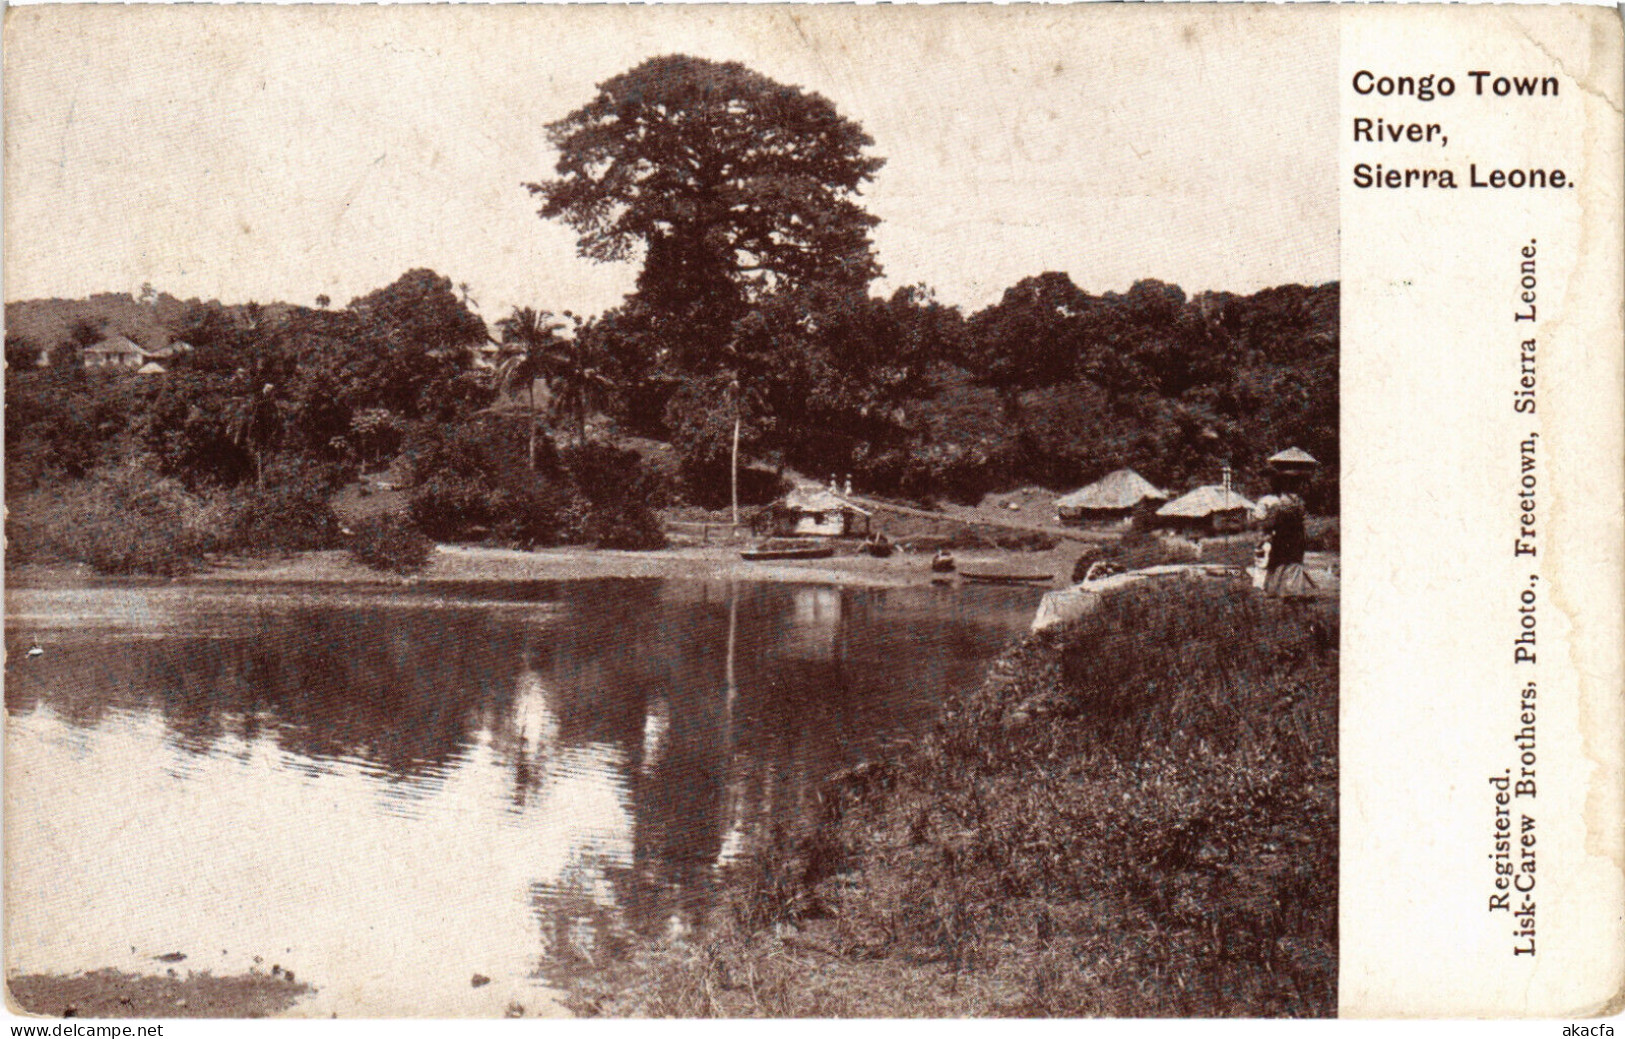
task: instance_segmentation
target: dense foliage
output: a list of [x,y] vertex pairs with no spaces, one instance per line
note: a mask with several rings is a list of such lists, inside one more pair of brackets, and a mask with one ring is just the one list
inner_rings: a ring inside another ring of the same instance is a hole
[[1218,479],[1227,462],[1244,493],[1263,493],[1265,458],[1291,445],[1306,449],[1323,464],[1308,496],[1313,509],[1335,513],[1338,503],[1338,285],[1285,286],[1245,296],[1209,292],[1190,299],[1176,286],[1140,281],[1125,293],[1087,294],[1053,272],[1021,282],[998,303],[965,317],[916,286],[883,299],[830,290],[807,290],[764,297],[731,328],[726,363],[692,371],[664,348],[659,318],[634,299],[582,329],[617,382],[610,410],[628,429],[675,443],[696,496],[711,499],[726,482],[735,414],[746,455],[814,474],[851,473],[866,490],[920,499],[965,499],[1030,483],[1068,491],[1125,465],[1177,493]]
[[665,490],[635,453],[600,444],[577,444],[562,452],[562,465],[575,499],[574,526],[567,539],[604,548],[632,550],[664,548],[666,540],[654,508],[664,503]]
[[[445,280],[416,273],[342,311],[197,305],[184,311],[178,329],[196,348],[160,377],[86,371],[74,363],[7,371],[7,497],[79,479],[137,453],[160,475],[199,493],[250,485],[264,492],[303,471],[304,488],[244,509],[262,528],[243,543],[308,548],[330,543],[330,521],[311,518],[318,482],[330,490],[356,471],[422,455],[413,513],[429,536],[536,545],[571,540],[640,547],[656,544],[652,507],[668,490],[639,483],[636,493],[602,490],[615,482],[560,470],[543,428],[587,444],[589,413],[677,447],[687,498],[710,505],[726,501],[735,417],[744,457],[819,475],[850,472],[860,488],[922,500],[959,499],[1029,483],[1069,489],[1126,465],[1175,492],[1212,481],[1229,461],[1243,491],[1262,491],[1262,460],[1287,445],[1304,447],[1324,463],[1310,505],[1328,513],[1337,508],[1337,286],[1287,286],[1246,296],[1207,294],[1189,300],[1175,287],[1141,282],[1125,294],[1088,295],[1058,274],[1029,279],[969,319],[915,287],[882,299],[826,290],[768,295],[735,327],[731,369],[689,370],[660,345],[660,325],[634,301],[560,336],[561,323],[531,311],[505,323],[502,367],[484,372],[468,363],[476,323]],[[296,532],[270,534],[265,517],[287,515]],[[611,515],[636,498],[638,514]],[[488,410],[504,398],[524,407]]]

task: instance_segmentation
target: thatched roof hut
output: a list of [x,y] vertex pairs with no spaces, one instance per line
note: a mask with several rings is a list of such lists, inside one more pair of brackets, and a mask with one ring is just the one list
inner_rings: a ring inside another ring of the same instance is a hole
[[818,487],[796,487],[779,500],[766,507],[758,516],[754,526],[780,536],[850,536],[868,533],[872,513],[833,491]]
[[1320,467],[1320,462],[1307,452],[1294,446],[1270,456],[1266,463],[1270,468],[1278,472],[1293,474],[1306,474]]
[[1220,533],[1244,529],[1255,507],[1254,503],[1228,487],[1220,485],[1204,485],[1158,508],[1156,515],[1159,525],[1197,533]]
[[1133,470],[1125,468],[1117,470],[1095,482],[1057,500],[1055,504],[1058,517],[1063,523],[1080,524],[1087,522],[1119,522],[1129,519],[1135,509],[1145,502],[1166,501],[1168,494],[1154,486]]

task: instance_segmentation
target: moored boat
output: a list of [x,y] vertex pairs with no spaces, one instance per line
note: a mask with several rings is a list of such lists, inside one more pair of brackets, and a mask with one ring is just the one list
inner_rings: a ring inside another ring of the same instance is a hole
[[832,546],[807,546],[791,548],[763,548],[749,549],[741,551],[741,558],[748,561],[771,561],[830,558],[835,552]]
[[1028,584],[1046,582],[1053,580],[1053,573],[1006,572],[965,570],[961,569],[960,576],[966,581],[1007,584]]

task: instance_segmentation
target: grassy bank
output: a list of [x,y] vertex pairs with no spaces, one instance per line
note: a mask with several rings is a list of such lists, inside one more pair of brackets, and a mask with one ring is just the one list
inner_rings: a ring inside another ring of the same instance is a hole
[[963,1016],[1330,1015],[1336,1009],[1337,771],[1337,608],[1335,602],[1295,608],[1261,598],[1243,586],[1190,583],[1126,591],[1075,624],[1028,638],[1002,655],[980,687],[949,701],[934,732],[897,760],[859,766],[825,783],[820,817],[789,823],[731,877],[728,907],[703,939],[655,944],[576,983],[572,1007],[577,1013],[640,1016]]

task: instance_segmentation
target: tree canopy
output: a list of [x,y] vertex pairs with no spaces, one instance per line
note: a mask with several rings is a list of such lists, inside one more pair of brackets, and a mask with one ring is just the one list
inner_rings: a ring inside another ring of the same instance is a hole
[[548,126],[549,139],[559,152],[556,179],[524,185],[542,201],[541,217],[562,219],[579,233],[579,253],[597,261],[624,261],[643,253],[637,294],[645,305],[712,325],[736,319],[745,304],[765,293],[814,283],[860,289],[879,274],[869,233],[878,221],[862,209],[855,197],[885,161],[863,153],[874,141],[822,96],[774,81],[739,64],[672,55],[654,58],[601,84],[593,101]]
[[438,355],[465,357],[468,350],[484,342],[487,335],[485,324],[454,291],[450,279],[431,270],[419,268],[408,271],[391,284],[351,301],[348,308],[360,318],[376,326],[393,346]]

